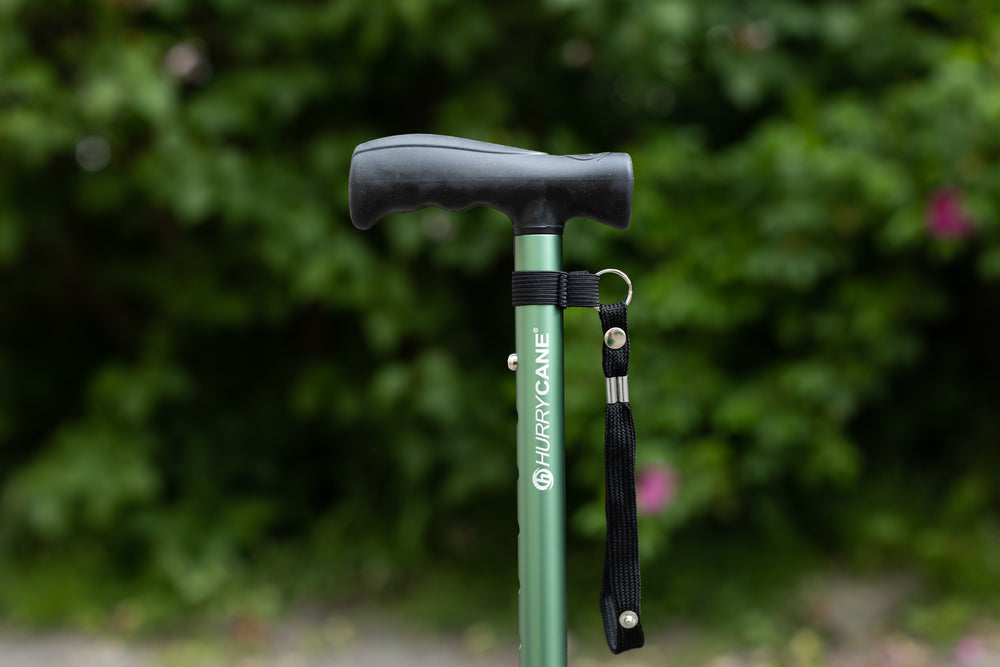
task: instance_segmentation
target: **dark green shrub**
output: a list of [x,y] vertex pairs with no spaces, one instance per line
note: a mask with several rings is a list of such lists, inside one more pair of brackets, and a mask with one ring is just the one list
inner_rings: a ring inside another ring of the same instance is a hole
[[[433,131],[561,152],[627,150],[637,166],[633,227],[626,235],[572,222],[565,255],[572,268],[622,267],[635,281],[633,400],[640,432],[640,465],[667,465],[676,473],[677,493],[665,510],[642,519],[648,590],[678,609],[728,600],[713,566],[739,578],[739,563],[753,563],[745,578],[787,582],[787,562],[832,557],[859,566],[913,566],[951,586],[988,592],[996,578],[993,477],[996,435],[997,215],[1000,19],[983,3],[913,2],[627,2],[623,0],[526,2],[161,2],[137,0],[37,4],[0,2],[0,495],[0,605],[12,618],[99,620],[124,601],[153,619],[227,598],[264,608],[286,594],[378,593],[459,568],[471,583],[514,574],[512,382],[501,367],[511,344],[509,228],[495,213],[423,211],[361,235],[346,219],[346,172],[354,144],[395,132]],[[601,556],[601,392],[592,315],[567,313],[570,459],[574,581],[584,581]]]

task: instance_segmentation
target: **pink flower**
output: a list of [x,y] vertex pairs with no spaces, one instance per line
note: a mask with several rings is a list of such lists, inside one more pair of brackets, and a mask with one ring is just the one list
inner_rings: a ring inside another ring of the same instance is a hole
[[675,497],[678,486],[678,478],[676,472],[668,465],[655,465],[643,468],[638,472],[636,481],[637,505],[639,512],[645,514],[657,514],[665,510]]
[[954,656],[957,662],[961,665],[974,665],[982,662],[986,654],[986,649],[982,640],[978,637],[970,635],[961,639],[956,646],[954,652]]
[[927,221],[929,234],[937,239],[957,239],[967,237],[975,231],[975,221],[963,210],[961,193],[956,187],[946,187],[938,190],[932,195],[927,207]]

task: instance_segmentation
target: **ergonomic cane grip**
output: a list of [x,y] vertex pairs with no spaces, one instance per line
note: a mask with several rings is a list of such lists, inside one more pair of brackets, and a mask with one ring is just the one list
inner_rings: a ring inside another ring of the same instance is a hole
[[618,229],[627,229],[630,217],[634,172],[629,154],[616,153],[558,156],[478,141],[431,134],[410,134],[381,138],[361,144],[355,149],[351,163],[349,182],[349,199],[352,222],[360,229],[368,229],[387,214],[416,210],[431,205],[451,211],[463,210],[480,205],[496,208],[511,217],[515,234],[561,234],[565,221],[573,217],[586,217]]

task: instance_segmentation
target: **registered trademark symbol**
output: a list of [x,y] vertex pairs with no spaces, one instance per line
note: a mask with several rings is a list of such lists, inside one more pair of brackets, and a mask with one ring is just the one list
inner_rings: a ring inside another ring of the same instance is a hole
[[533,332],[537,334],[539,330],[538,328],[533,328]]

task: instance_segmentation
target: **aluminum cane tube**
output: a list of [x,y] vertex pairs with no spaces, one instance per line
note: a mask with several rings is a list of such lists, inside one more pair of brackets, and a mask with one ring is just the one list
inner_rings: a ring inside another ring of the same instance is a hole
[[[583,216],[623,231],[629,224],[633,186],[632,159],[622,152],[559,156],[455,137],[421,134],[380,138],[357,146],[352,157],[349,184],[350,217],[357,228],[368,229],[384,216],[434,205],[454,212],[485,204],[510,216],[514,235],[515,271],[561,271],[561,234],[568,219]],[[515,307],[517,378],[518,543],[520,658],[520,667],[565,667],[567,663],[565,556],[565,502],[562,314],[556,306],[527,305]]]
[[[520,667],[563,667],[567,664],[566,623],[565,513],[563,321],[562,312],[554,305],[528,305],[515,307],[515,345],[518,361],[516,380],[518,422],[517,429],[517,481],[519,609]],[[514,264],[517,271],[561,271],[561,235],[521,235],[514,238]]]

